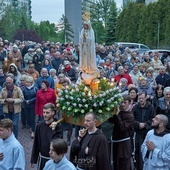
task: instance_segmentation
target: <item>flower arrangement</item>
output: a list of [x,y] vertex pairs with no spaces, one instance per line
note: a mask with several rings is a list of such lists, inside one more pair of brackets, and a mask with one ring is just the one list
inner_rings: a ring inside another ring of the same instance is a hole
[[100,121],[102,122],[104,118],[108,118],[111,117],[115,107],[116,107],[121,103],[122,99],[123,99],[118,87],[114,87],[114,84],[109,82],[106,78],[104,78],[99,81],[98,87],[99,86],[98,90],[92,91],[90,87],[90,86],[85,85],[85,83],[77,84],[78,85],[69,86],[68,88],[62,89],[60,93],[59,94],[57,102],[57,106],[62,112],[68,116],[72,116],[73,117],[75,122],[76,122],[77,118],[82,117],[88,112],[94,112],[99,120]]

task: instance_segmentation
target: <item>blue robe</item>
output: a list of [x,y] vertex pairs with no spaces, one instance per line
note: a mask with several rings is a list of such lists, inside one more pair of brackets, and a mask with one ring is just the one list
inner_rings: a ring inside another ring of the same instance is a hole
[[[163,132],[159,134],[155,134],[157,133],[153,130],[150,130],[147,134],[145,139],[141,147],[141,150],[144,163],[143,170],[170,170],[170,132],[166,130]],[[146,141],[152,141],[156,146],[156,148],[152,151],[149,152],[147,149],[146,145]]]
[[0,160],[0,170],[25,170],[25,157],[24,150],[22,146],[19,142],[15,137],[13,133],[12,133],[10,137],[5,140],[0,139],[0,152],[2,152],[4,156],[3,160]]
[[59,163],[55,163],[53,160],[49,160],[46,164],[43,170],[76,170],[75,166],[64,156]]

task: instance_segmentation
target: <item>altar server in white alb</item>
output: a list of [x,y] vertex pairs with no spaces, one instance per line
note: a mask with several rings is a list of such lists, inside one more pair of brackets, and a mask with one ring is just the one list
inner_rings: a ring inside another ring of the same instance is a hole
[[25,157],[24,150],[22,146],[19,142],[15,137],[12,131],[13,129],[13,122],[9,119],[3,119],[1,120],[0,121],[0,170],[25,170]]
[[47,161],[43,170],[76,170],[75,166],[66,158],[65,154],[67,153],[68,147],[66,142],[62,139],[58,139],[60,138],[56,139],[55,138],[52,142],[51,140],[49,155],[50,153],[50,158],[51,158],[48,162]]
[[145,139],[141,147],[141,150],[144,163],[143,170],[170,170],[170,130],[169,132],[166,128],[167,123],[168,124],[168,117],[162,114],[158,114],[153,119],[152,126],[153,130],[150,130],[147,134]]

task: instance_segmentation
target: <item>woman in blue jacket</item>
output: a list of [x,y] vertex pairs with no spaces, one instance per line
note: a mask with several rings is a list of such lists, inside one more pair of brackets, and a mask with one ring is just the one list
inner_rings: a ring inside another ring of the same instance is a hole
[[34,81],[32,77],[30,76],[28,76],[26,82],[26,86],[22,88],[22,90],[24,97],[24,112],[26,116],[26,119],[28,124],[31,128],[32,132],[31,134],[31,138],[34,138],[35,126],[35,108],[36,94],[38,90],[38,88],[34,85]]

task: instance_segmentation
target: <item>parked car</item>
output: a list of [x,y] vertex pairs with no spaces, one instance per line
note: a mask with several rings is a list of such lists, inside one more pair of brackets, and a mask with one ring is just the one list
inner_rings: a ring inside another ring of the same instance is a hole
[[170,50],[162,49],[152,49],[148,51],[148,53],[151,52],[158,52],[159,58],[161,58],[163,54],[163,53],[167,53],[169,57],[170,55]]
[[158,52],[159,59],[161,60],[163,64],[166,62],[170,62],[170,50],[162,49],[153,49],[149,51],[148,50],[148,54],[150,52],[154,52],[152,53],[157,52]]
[[143,44],[137,43],[123,42],[115,42],[115,46],[123,45],[121,46],[124,48],[128,47],[131,51],[135,51],[139,53],[140,54],[142,54],[147,51],[150,51],[150,48]]

